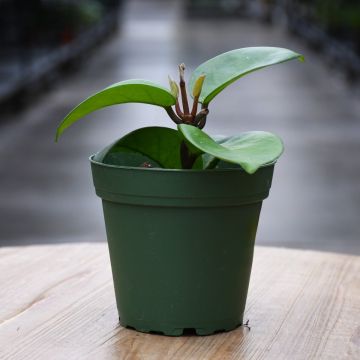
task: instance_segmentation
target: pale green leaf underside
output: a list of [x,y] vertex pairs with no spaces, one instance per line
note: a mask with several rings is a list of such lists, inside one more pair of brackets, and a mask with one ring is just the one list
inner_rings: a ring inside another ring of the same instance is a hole
[[234,50],[221,54],[207,61],[196,68],[191,77],[190,82],[190,89],[192,89],[197,78],[202,74],[206,75],[199,101],[204,104],[208,104],[212,99],[226,87],[241,77],[247,74],[262,68],[294,59],[298,59],[303,61],[303,56],[297,53],[287,49],[274,47],[248,47]]
[[248,132],[222,140],[220,144],[218,143],[201,130],[193,126],[182,124],[177,127],[186,140],[193,146],[202,152],[213,156],[224,161],[240,165],[247,173],[252,174],[260,167],[264,165],[275,161],[283,153],[283,144],[281,140],[278,136],[267,132],[259,131]]
[[[182,140],[177,130],[163,127],[145,127],[134,131],[126,135],[122,138],[95,155],[94,159],[97,161],[114,165],[140,166],[146,159],[154,166],[171,169],[181,169],[180,146]],[[130,161],[127,164],[123,161]]]
[[168,107],[174,105],[176,100],[169,90],[151,82],[144,80],[135,79],[121,82],[112,85],[91,96],[82,102],[71,111],[63,120],[57,129],[56,136],[56,141],[60,136],[64,130],[78,120],[92,112],[108,106],[125,103],[144,103],[164,107]]

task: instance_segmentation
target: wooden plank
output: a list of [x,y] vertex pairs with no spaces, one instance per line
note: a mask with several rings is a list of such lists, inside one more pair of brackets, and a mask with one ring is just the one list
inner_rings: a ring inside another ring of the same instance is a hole
[[255,257],[246,314],[251,330],[241,327],[231,332],[204,337],[188,336],[176,338],[139,333],[119,327],[106,244],[73,244],[6,248],[0,249],[0,360],[30,359],[134,359],[159,360],[170,359],[187,360],[212,359],[360,359],[360,257],[296,250],[256,247]]

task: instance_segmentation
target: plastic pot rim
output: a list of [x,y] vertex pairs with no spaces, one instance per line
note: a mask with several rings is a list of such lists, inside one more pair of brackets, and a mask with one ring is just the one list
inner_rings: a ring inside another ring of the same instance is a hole
[[[96,165],[111,168],[129,170],[135,171],[156,172],[161,172],[182,173],[186,172],[191,173],[210,173],[219,172],[217,173],[226,172],[242,172],[246,173],[244,169],[240,168],[236,168],[208,169],[180,169],[158,168],[153,168],[139,167],[127,166],[113,165],[100,162],[94,160],[96,153],[89,157],[90,162]],[[276,160],[265,164],[259,167],[257,171],[261,168],[263,168],[274,165],[278,161]],[[252,173],[247,175],[253,175]]]

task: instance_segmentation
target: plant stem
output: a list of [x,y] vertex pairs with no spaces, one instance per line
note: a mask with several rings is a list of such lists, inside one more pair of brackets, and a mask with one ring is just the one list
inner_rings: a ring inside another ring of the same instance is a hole
[[177,114],[182,120],[184,119],[184,115],[182,111],[181,110],[178,99],[176,99],[175,109]]
[[196,126],[200,129],[204,128],[204,127],[206,123],[206,119],[209,112],[210,111],[206,108],[203,108],[196,116],[194,122],[195,126]]
[[182,167],[184,169],[191,169],[197,157],[194,155],[190,153],[189,149],[184,141],[181,142],[180,152]]
[[[169,76],[169,81],[171,92],[176,99],[175,106],[175,112],[171,106],[165,108],[170,118],[177,124],[188,124],[202,129],[206,123],[206,117],[208,114],[207,104],[202,104],[202,109],[198,114],[197,111],[199,103],[199,99],[205,77],[205,75],[202,75],[196,80],[193,91],[193,95],[194,99],[191,111],[191,114],[189,110],[189,103],[187,97],[186,85],[184,77],[185,65],[183,63],[179,65],[179,73],[180,81],[179,81],[181,97],[183,107],[181,109],[178,97],[179,93],[179,88],[175,81]],[[195,160],[190,156],[190,152],[185,150],[187,149],[185,143],[181,153],[183,163],[187,166],[191,166]]]
[[173,110],[171,106],[167,106],[169,107],[165,107],[165,109],[170,118],[177,124],[179,124],[183,123],[182,119],[177,116]]
[[195,96],[197,97],[194,97],[192,110],[191,112],[192,118],[193,116],[194,120],[197,112],[198,103],[199,99],[199,96]]
[[184,65],[183,63],[179,65],[180,85],[181,97],[182,95],[183,110],[185,115],[189,115],[190,114],[189,109],[188,101],[187,97],[185,79],[184,80],[185,63]]

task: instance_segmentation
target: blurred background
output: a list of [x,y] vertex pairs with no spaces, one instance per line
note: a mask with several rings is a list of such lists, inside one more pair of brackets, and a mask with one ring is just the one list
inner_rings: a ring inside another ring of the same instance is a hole
[[264,130],[276,133],[284,139],[286,150],[277,165],[270,197],[264,202],[256,244],[360,254],[360,2],[356,0],[126,0],[0,0],[0,246],[80,241],[91,242],[106,241],[100,199],[95,196],[87,157],[133,129],[150,125],[173,126],[163,109],[139,104],[128,104],[102,110],[80,121],[55,144],[54,137],[56,127],[69,110],[90,94],[112,83],[130,78],[145,78],[167,86],[167,75],[177,76],[177,63],[186,62],[188,73],[203,61],[222,52],[246,46],[277,46],[290,48],[305,55],[306,63],[292,62],[269,68],[245,77],[227,89],[212,102],[206,129],[207,133],[228,135],[249,130]]

